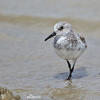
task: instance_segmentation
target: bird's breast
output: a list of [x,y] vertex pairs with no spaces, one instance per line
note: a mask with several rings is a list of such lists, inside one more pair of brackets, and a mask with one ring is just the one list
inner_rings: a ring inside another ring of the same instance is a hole
[[54,48],[59,50],[64,48],[64,46],[67,41],[66,42],[66,37],[60,37],[58,36],[54,38]]

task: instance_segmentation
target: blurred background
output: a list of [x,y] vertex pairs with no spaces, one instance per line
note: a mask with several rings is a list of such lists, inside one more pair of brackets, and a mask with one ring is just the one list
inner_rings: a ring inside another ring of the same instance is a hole
[[[42,97],[37,99],[41,100],[100,100],[100,53],[99,55],[100,49],[100,1],[98,0],[82,0],[84,1],[78,0],[37,0],[0,0],[0,86],[8,88],[12,90],[15,94],[19,94],[23,99],[23,100],[27,100],[27,96],[31,94],[36,96],[40,96]],[[81,33],[87,39],[88,48],[84,54],[78,59],[75,70],[73,74],[72,82],[65,82],[64,80],[68,74],[68,68],[66,62],[58,57],[56,55],[52,46],[52,39],[44,43],[44,39],[53,31],[53,27],[55,23],[60,21],[66,21],[73,25],[74,30]]]

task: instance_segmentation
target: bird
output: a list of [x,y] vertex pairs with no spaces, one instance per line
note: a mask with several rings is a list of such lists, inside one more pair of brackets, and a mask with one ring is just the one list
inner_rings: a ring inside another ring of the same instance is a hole
[[61,58],[65,60],[66,60],[66,61],[68,65],[69,70],[70,72],[68,76],[65,80],[71,80],[72,78],[72,74],[77,60],[86,49],[87,47],[87,43],[84,37],[79,33],[74,31],[71,24],[68,23],[64,21],[60,22],[59,22],[54,25],[54,29],[53,33],[48,36],[44,41],[46,41],[51,38],[54,37],[54,39],[53,46],[57,55]]

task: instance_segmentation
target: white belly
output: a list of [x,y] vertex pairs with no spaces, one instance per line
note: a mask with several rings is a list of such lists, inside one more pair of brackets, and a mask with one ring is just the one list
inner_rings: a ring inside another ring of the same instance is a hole
[[56,54],[60,57],[64,59],[73,60],[73,59],[77,59],[79,56],[80,58],[80,56],[84,51],[86,49],[80,50],[67,50],[69,51],[62,49],[59,50],[55,48]]

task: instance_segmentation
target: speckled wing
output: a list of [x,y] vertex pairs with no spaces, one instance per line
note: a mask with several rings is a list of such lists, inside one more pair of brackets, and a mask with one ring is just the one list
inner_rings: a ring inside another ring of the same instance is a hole
[[85,48],[87,48],[87,43],[84,37],[80,36],[81,41],[85,44]]

